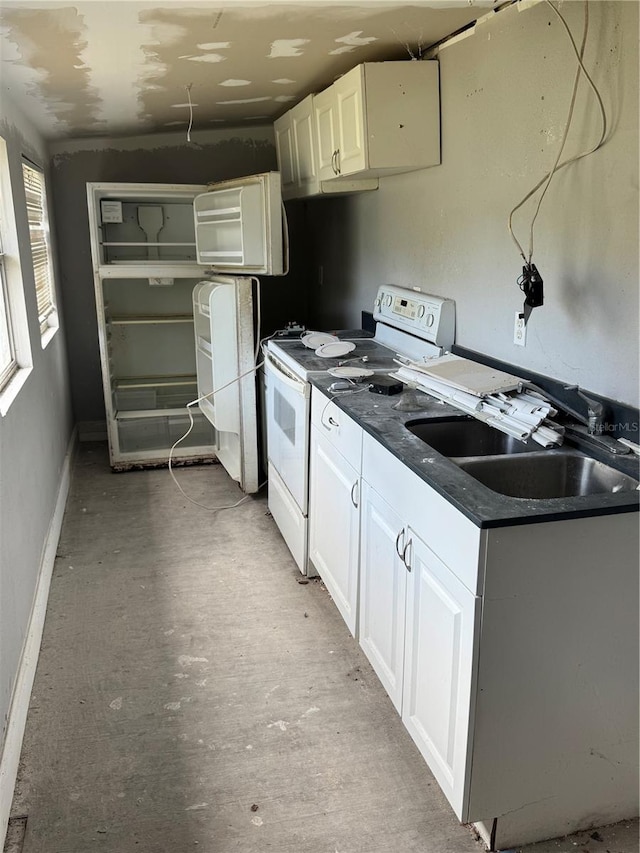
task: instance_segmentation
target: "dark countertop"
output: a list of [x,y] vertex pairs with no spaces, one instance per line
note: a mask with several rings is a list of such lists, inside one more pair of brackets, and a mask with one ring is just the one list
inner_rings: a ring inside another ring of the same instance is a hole
[[[548,499],[532,499],[509,497],[489,489],[405,428],[406,421],[422,418],[442,418],[463,415],[460,411],[421,392],[415,392],[425,404],[424,410],[415,413],[397,412],[391,408],[400,398],[369,392],[366,379],[352,391],[330,393],[329,388],[335,379],[325,374],[310,377],[311,383],[334,401],[337,406],[351,417],[396,457],[480,528],[509,526],[638,511],[640,504],[640,492],[633,491]],[[608,452],[575,447],[583,453],[637,479],[640,477],[638,459],[631,454],[617,458]],[[566,439],[565,448],[573,445]]]

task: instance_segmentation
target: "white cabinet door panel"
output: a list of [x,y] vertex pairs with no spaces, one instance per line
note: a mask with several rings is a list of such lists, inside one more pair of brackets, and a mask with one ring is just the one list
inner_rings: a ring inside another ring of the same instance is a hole
[[314,97],[313,103],[318,151],[318,177],[320,181],[335,178],[338,174],[334,164],[338,147],[338,134],[336,104],[334,93],[331,88]]
[[300,191],[304,195],[318,192],[319,186],[317,171],[318,166],[317,159],[313,106],[313,97],[311,95],[292,110],[292,118],[293,140],[295,156],[295,165],[297,176],[297,184]]
[[468,797],[468,748],[470,744],[470,715],[473,674],[473,655],[480,600],[471,593],[409,528],[407,532],[407,560],[411,568],[407,599],[407,626],[403,710],[403,721],[424,757],[459,819],[464,820]]
[[311,406],[311,424],[317,428],[319,433],[335,448],[342,457],[360,473],[362,452],[363,430],[354,420],[338,407],[336,403],[316,388],[313,388]]
[[345,175],[351,174],[367,168],[367,148],[365,136],[365,118],[363,108],[363,73],[361,67],[357,67],[334,83],[336,98],[339,131],[337,165],[340,174]]
[[283,199],[289,198],[294,194],[297,184],[296,164],[294,144],[294,131],[291,113],[288,112],[274,123],[274,130],[279,171],[281,176],[281,186]]
[[401,519],[366,482],[362,481],[361,555],[360,568],[360,604],[359,627],[360,644],[397,710],[401,713],[402,703],[405,641],[405,620],[407,569],[400,556],[404,534]]
[[359,474],[325,439],[316,428],[311,428],[310,494],[309,499],[309,558],[320,575],[351,632],[355,637],[357,628],[359,532]]

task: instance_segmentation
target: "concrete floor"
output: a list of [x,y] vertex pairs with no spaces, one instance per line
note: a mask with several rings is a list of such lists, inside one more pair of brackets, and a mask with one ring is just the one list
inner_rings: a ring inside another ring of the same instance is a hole
[[[104,445],[83,445],[78,458],[53,577],[44,635],[29,714],[6,849],[8,853],[178,853],[198,849],[208,853],[477,853],[484,849],[467,828],[459,825],[356,642],[351,637],[320,580],[304,584],[267,511],[265,497],[253,498],[232,511],[213,513],[188,504],[163,470],[111,474]],[[637,853],[638,823],[630,822],[525,849],[530,853]],[[182,485],[192,497],[211,506],[235,501],[239,493],[219,465],[178,470]]]

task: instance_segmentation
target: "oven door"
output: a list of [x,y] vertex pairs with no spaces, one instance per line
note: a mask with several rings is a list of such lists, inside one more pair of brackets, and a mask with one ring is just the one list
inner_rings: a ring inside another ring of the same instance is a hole
[[308,487],[308,464],[310,417],[310,387],[308,382],[297,377],[268,352],[265,358],[265,368],[267,407],[267,445],[269,462],[277,472],[303,514],[307,515]]

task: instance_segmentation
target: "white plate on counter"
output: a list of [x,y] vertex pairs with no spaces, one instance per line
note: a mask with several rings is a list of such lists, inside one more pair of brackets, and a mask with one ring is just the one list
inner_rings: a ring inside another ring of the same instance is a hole
[[325,358],[333,358],[340,357],[347,354],[355,349],[356,345],[354,342],[348,341],[341,341],[336,339],[333,341],[324,343],[315,350],[316,355]]
[[353,366],[340,366],[328,369],[328,373],[332,376],[338,378],[347,378],[352,379],[361,378],[365,378],[373,375],[373,371]]
[[305,347],[316,350],[323,345],[330,343],[340,343],[339,338],[328,333],[312,331],[301,336],[301,340]]

